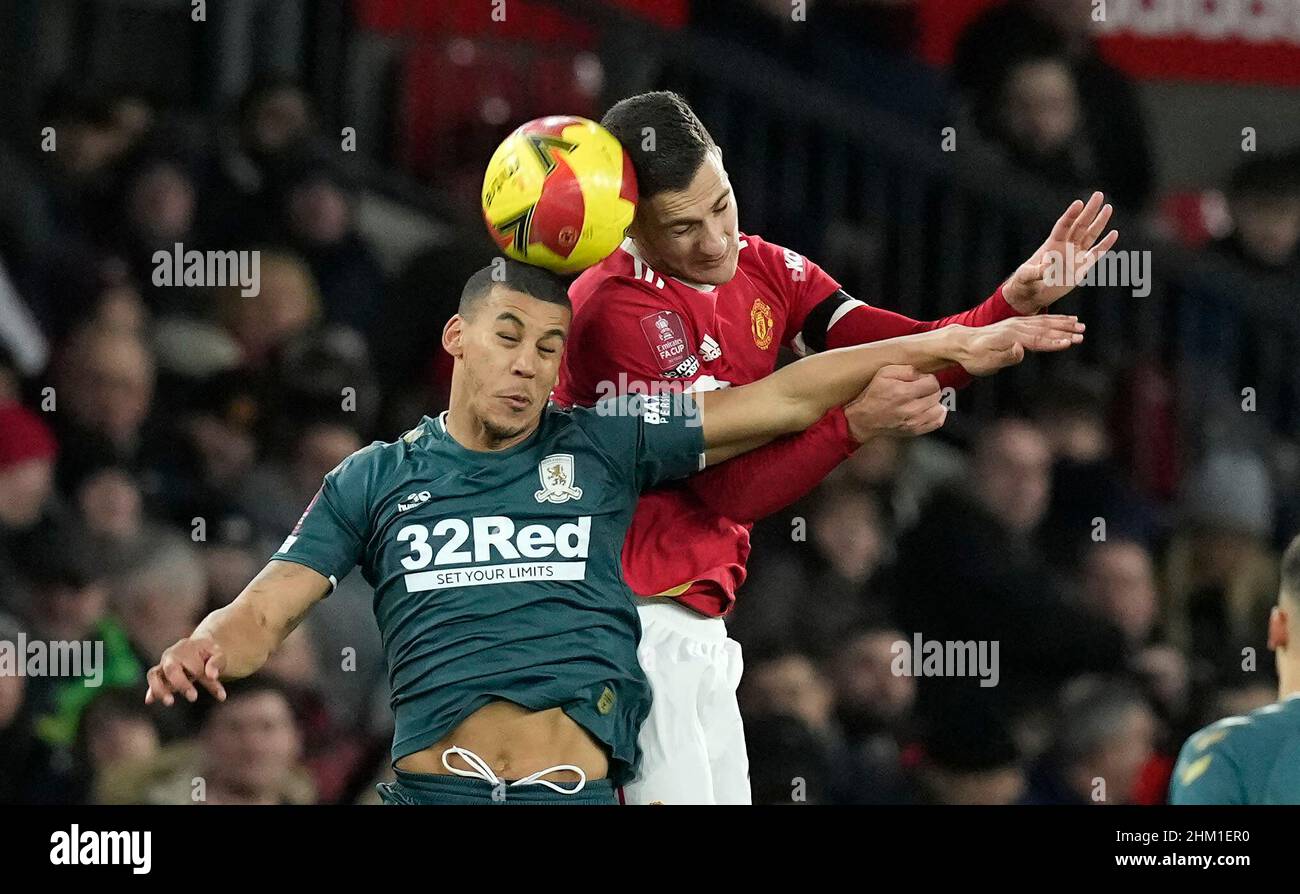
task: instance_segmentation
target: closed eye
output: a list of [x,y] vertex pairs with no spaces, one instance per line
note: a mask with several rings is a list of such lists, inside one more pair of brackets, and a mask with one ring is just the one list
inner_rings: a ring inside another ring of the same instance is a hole
[[497,333],[498,337],[510,344],[514,344],[519,342],[519,339],[515,336],[505,333],[501,332]]

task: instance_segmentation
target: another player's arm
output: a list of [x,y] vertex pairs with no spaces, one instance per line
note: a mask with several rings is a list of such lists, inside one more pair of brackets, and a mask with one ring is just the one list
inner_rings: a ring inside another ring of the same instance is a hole
[[149,670],[147,702],[159,700],[170,706],[178,692],[193,702],[197,697],[196,682],[219,699],[225,698],[220,679],[245,677],[259,669],[313,606],[353,569],[360,558],[368,526],[368,506],[393,454],[377,443],[350,455],[329,474],[294,529],[271,560],[231,604],[208,615],[190,635],[165,651],[158,665]]
[[[1025,316],[1038,314],[1072,291],[1076,283],[1117,242],[1119,233],[1113,230],[1101,238],[1114,211],[1101,192],[1095,192],[1086,203],[1080,200],[1073,202],[1056,222],[1043,244],[982,303],[955,315],[935,320],[921,321],[858,301],[838,288],[838,284],[820,274],[819,268],[813,268],[813,281],[829,283],[829,288],[823,284],[817,301],[801,300],[792,305],[790,340],[800,352],[817,351],[929,331],[950,325],[987,326],[1018,315]],[[1049,283],[1047,271],[1072,251],[1073,257],[1072,278]],[[956,366],[937,372],[941,386],[965,386],[971,377]]]
[[717,463],[738,454],[762,438],[768,439],[805,429],[816,422],[831,408],[848,402],[860,393],[883,367],[890,365],[907,365],[921,372],[933,372],[955,362],[974,375],[986,375],[1021,361],[1026,351],[1061,351],[1082,340],[1083,325],[1073,316],[1052,315],[1017,319],[981,329],[953,326],[932,332],[839,349],[807,357],[749,385],[696,396],[701,411],[707,463]]
[[251,581],[234,601],[206,616],[190,636],[179,641],[164,652],[158,664],[148,671],[146,704],[157,700],[171,706],[177,693],[192,701],[197,699],[196,683],[201,685],[219,700],[226,694],[219,680],[245,677],[257,671],[303,619],[314,604],[330,592],[331,582],[318,572],[297,563],[273,560]]

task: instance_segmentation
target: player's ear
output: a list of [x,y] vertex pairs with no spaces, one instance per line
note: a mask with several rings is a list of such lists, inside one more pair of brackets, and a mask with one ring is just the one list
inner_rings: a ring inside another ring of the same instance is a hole
[[463,355],[464,319],[458,312],[450,318],[444,327],[442,335],[442,347],[454,358],[460,359]]
[[1275,651],[1280,648],[1289,647],[1288,614],[1281,606],[1274,606],[1271,611],[1269,620],[1267,645],[1270,650]]

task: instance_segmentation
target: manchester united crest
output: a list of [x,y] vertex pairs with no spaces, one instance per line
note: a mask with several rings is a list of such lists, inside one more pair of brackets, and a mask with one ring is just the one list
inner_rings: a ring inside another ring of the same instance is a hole
[[771,309],[767,304],[760,299],[755,299],[751,309],[751,329],[755,344],[761,350],[767,350],[772,342],[774,330],[774,321]]

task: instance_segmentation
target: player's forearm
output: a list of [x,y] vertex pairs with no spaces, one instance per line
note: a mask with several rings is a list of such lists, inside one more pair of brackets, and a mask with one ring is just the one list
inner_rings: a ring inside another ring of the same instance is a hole
[[[223,677],[231,679],[245,677],[259,670],[305,615],[309,604],[290,589],[299,589],[284,571],[275,567],[282,563],[272,563],[255,578],[233,602],[211,613],[201,621],[191,636],[211,638],[228,658]],[[296,601],[300,606],[294,614],[286,614]]]
[[257,671],[266,662],[280,641],[247,602],[240,602],[241,596],[228,606],[219,608],[199,622],[190,637],[198,639],[211,639],[226,656],[226,667],[222,677],[235,680]]
[[[687,485],[701,503],[720,515],[737,522],[751,523],[777,512],[806,495],[859,446],[850,433],[843,411],[836,407],[808,430],[772,442],[745,454],[721,463],[687,479]],[[746,450],[758,445],[748,444]]]
[[222,677],[230,679],[246,677],[260,669],[288,632],[283,633],[241,595],[234,602],[209,614],[194,631],[194,638],[209,638],[218,645],[228,659]]
[[[976,327],[991,325],[1022,313],[1005,294],[1003,285],[998,287],[984,302],[963,312],[937,320],[921,321],[867,304],[860,304],[838,318],[826,332],[823,350],[870,343],[875,341],[939,329],[954,324]],[[973,380],[959,365],[952,365],[936,372],[941,387],[963,388]]]
[[907,365],[923,372],[936,371],[961,357],[960,327],[951,328],[814,354],[749,385],[696,395],[702,413],[707,464],[712,465],[738,455],[742,444],[752,446],[756,439],[770,439],[808,429],[832,408],[846,403],[858,395],[885,365]]
[[883,367],[893,365],[910,366],[922,373],[936,372],[957,361],[959,354],[950,328],[841,348],[810,356],[787,366],[748,388],[771,388],[771,395],[765,397],[777,411],[773,416],[780,435],[802,430],[813,424],[832,408],[847,403],[859,394]]

